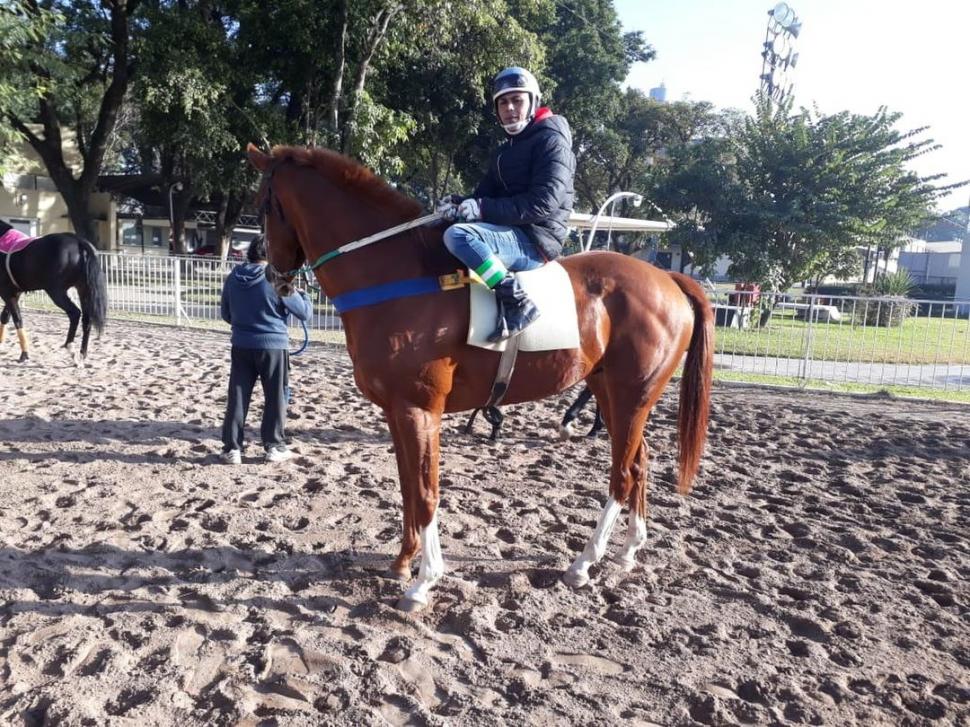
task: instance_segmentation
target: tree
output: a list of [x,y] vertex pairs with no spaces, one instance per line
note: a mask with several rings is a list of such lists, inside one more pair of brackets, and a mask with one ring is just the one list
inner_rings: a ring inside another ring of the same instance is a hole
[[41,63],[43,41],[58,20],[57,13],[19,0],[0,6],[0,151],[3,157],[12,149],[12,143],[22,138],[12,122],[12,115],[22,106],[26,105],[24,95],[32,96],[35,103],[43,88],[41,84],[31,82],[29,69]]
[[[431,203],[446,193],[470,188],[480,177],[486,158],[501,135],[488,96],[489,81],[499,69],[512,63],[538,68],[543,65],[543,49],[535,35],[523,27],[503,0],[476,0],[459,4],[427,2],[420,12],[409,12],[390,37],[385,58],[374,78],[374,93],[411,123],[403,137],[389,150],[397,167],[388,170],[417,196]],[[553,3],[543,0],[529,4],[533,12],[552,13]]]
[[724,139],[712,140],[691,151],[691,159],[667,183],[681,191],[680,207],[694,211],[696,223],[679,230],[680,239],[691,238],[699,266],[710,267],[721,253],[732,258],[730,274],[737,279],[760,283],[773,290],[784,290],[797,282],[833,274],[846,276],[859,270],[858,248],[873,245],[889,248],[901,244],[902,236],[928,215],[934,201],[954,186],[935,186],[940,175],[923,178],[906,168],[906,161],[935,148],[933,140],[919,138],[925,128],[902,132],[895,127],[901,116],[881,109],[871,117],[844,112],[827,117],[805,109],[793,114],[790,104],[777,106],[759,97],[754,116],[741,120]]
[[[257,80],[248,70],[226,30],[225,17],[211,3],[182,1],[175,3],[158,3],[146,14],[151,30],[141,46],[142,70],[134,86],[134,99],[139,109],[137,131],[143,166],[159,174],[163,191],[172,190],[172,242],[175,253],[186,253],[184,222],[192,199],[218,199],[217,232],[224,250],[233,218],[241,211],[241,195],[253,179],[245,172],[242,144],[253,136],[247,122],[249,112],[242,107],[250,104]],[[176,46],[180,53],[171,53]]]
[[[8,50],[0,74],[7,84],[12,79],[22,91],[14,102],[4,93],[3,111],[9,125],[30,143],[41,159],[66,204],[75,233],[96,240],[96,231],[87,205],[104,163],[109,140],[132,75],[134,62],[131,50],[131,22],[140,0],[110,0],[70,2],[26,0],[15,4],[14,9],[21,17],[28,17],[31,30],[20,35],[13,50]],[[73,141],[80,159],[77,165],[72,164],[69,146]]]
[[527,17],[526,27],[536,32],[547,50],[548,62],[542,77],[545,99],[556,113],[566,115],[572,128],[577,159],[577,206],[597,209],[603,198],[618,189],[606,185],[611,168],[617,159],[637,156],[628,149],[629,138],[615,132],[617,119],[627,117],[630,102],[619,88],[634,62],[647,62],[655,57],[655,52],[639,32],[624,34],[612,2],[608,0],[571,0],[567,3],[556,1],[554,16]]

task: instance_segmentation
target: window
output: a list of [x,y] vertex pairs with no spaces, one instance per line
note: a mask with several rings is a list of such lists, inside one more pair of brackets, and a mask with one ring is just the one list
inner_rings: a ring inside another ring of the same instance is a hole
[[39,231],[38,228],[38,223],[36,219],[22,218],[7,218],[7,222],[15,229],[29,236],[37,236]]
[[123,245],[140,247],[142,243],[141,231],[137,222],[133,220],[121,222],[121,244]]

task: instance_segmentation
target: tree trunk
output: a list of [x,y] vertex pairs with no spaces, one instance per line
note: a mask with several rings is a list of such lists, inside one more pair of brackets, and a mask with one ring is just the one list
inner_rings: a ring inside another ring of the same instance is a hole
[[863,286],[869,282],[868,276],[871,257],[871,245],[867,245],[865,254],[863,271],[862,280]]
[[172,195],[172,248],[175,255],[184,255],[188,253],[185,237],[185,221],[192,196],[192,188],[190,183],[183,183],[183,188]]
[[363,55],[357,68],[354,85],[341,130],[342,141],[341,146],[342,153],[349,154],[352,150],[354,133],[353,129],[359,106],[359,101],[365,87],[366,79],[370,64],[376,51],[385,37],[391,21],[404,7],[396,3],[390,3],[382,9],[371,19],[371,28],[368,34]]
[[23,119],[9,113],[12,123],[25,137],[41,158],[59,193],[64,198],[75,233],[97,244],[97,231],[89,209],[89,199],[95,188],[103,163],[109,137],[116,124],[118,112],[123,102],[132,69],[129,64],[129,18],[140,0],[107,0],[102,3],[110,11],[111,63],[111,80],[102,95],[95,125],[89,137],[85,138],[81,124],[75,126],[75,140],[83,160],[83,166],[79,178],[75,178],[64,160],[60,117],[57,111],[58,104],[50,94],[39,99],[37,119],[43,126],[43,137],[32,134]]
[[221,259],[227,260],[230,248],[232,232],[242,213],[244,200],[243,196],[230,190],[223,190],[216,219],[216,232],[219,239],[219,255]]
[[215,231],[218,242],[218,246],[217,253],[219,258],[224,261],[227,259],[228,255],[231,235],[230,230],[226,223],[226,219],[228,208],[228,190],[223,189],[220,196],[215,218]]
[[343,0],[340,4],[340,32],[337,51],[337,63],[327,113],[327,120],[329,141],[335,146],[340,137],[340,120],[339,113],[343,90],[343,81],[346,65],[346,44],[348,32],[348,7],[347,0]]

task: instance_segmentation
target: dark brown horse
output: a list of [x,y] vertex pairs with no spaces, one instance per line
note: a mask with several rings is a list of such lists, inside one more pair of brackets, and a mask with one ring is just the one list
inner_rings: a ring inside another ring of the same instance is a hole
[[[617,562],[629,569],[646,537],[646,491],[649,452],[643,434],[648,415],[683,361],[678,425],[680,442],[678,490],[688,493],[697,470],[706,437],[713,356],[713,315],[702,289],[689,278],[613,252],[594,252],[561,259],[571,279],[582,341],[578,349],[520,353],[505,401],[510,404],[547,397],[585,379],[600,405],[612,442],[609,499],[590,542],[562,577],[573,588],[589,582],[588,568],[604,555],[606,544],[623,505],[630,509],[628,535]],[[481,407],[487,402],[500,354],[466,344],[470,306],[467,290],[426,292],[349,310],[341,315],[357,385],[364,395],[384,410],[393,440],[403,500],[403,543],[390,571],[402,580],[410,577],[412,560],[421,548],[422,557],[417,581],[406,590],[398,606],[411,611],[427,605],[430,588],[444,573],[436,516],[439,495],[439,437],[442,414]],[[339,247],[419,216],[421,207],[348,158],[329,151],[279,147],[266,154],[249,145],[249,160],[263,175],[259,195],[265,218],[270,264],[278,272],[277,288],[285,293],[297,267]],[[329,259],[314,271],[330,299],[374,286],[452,273],[459,264],[443,248],[441,228],[423,227]],[[500,459],[483,476],[502,477]]]
[[[69,316],[69,329],[64,347],[71,351],[76,363],[87,356],[90,332],[92,324],[100,336],[105,324],[107,309],[107,287],[95,247],[89,242],[71,233],[52,233],[34,239],[25,248],[13,253],[0,252],[0,298],[3,302],[3,309],[0,313],[0,341],[3,341],[5,325],[12,317],[21,347],[20,363],[29,360],[29,347],[19,303],[20,296],[27,291],[44,290],[55,304]],[[72,349],[79,323],[82,330],[81,354],[74,353]],[[68,290],[76,287],[81,309],[69,298]],[[10,225],[0,219],[0,237],[11,230]]]

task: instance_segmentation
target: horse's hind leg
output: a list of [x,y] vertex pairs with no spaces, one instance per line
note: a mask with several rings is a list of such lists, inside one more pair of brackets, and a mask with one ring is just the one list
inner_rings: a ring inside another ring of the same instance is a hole
[[560,423],[559,432],[561,439],[568,439],[574,435],[573,421],[577,418],[594,393],[587,384],[577,398],[574,403],[569,406]]
[[6,325],[10,318],[10,313],[9,308],[5,303],[0,316],[0,343],[4,342],[5,335]]
[[637,550],[645,539],[645,484],[647,459],[643,431],[652,402],[648,405],[643,392],[612,392],[608,399],[603,401],[605,418],[611,438],[612,458],[610,485],[610,496],[601,514],[593,535],[582,552],[563,575],[564,582],[571,587],[580,587],[589,582],[588,569],[603,557],[611,535],[624,503],[629,503],[631,508],[627,542],[620,556],[625,564],[632,561]]
[[475,408],[472,412],[463,430],[466,435],[473,433],[473,428],[474,422],[477,416],[482,410],[481,408]]
[[[77,355],[73,350],[72,345],[75,339],[78,326],[81,319],[81,311],[70,298],[66,290],[58,289],[47,289],[46,292],[53,302],[66,313],[69,318],[69,328],[66,340],[63,347],[67,349],[76,363],[80,363]],[[87,346],[82,345],[82,355]],[[86,335],[84,342],[86,345]]]
[[620,552],[614,557],[614,561],[627,571],[632,570],[635,564],[635,557],[637,552],[643,545],[647,539],[646,516],[646,487],[649,471],[649,452],[645,439],[642,437],[635,463],[631,469],[630,478],[632,486],[626,500],[629,508],[628,517],[627,537]]

